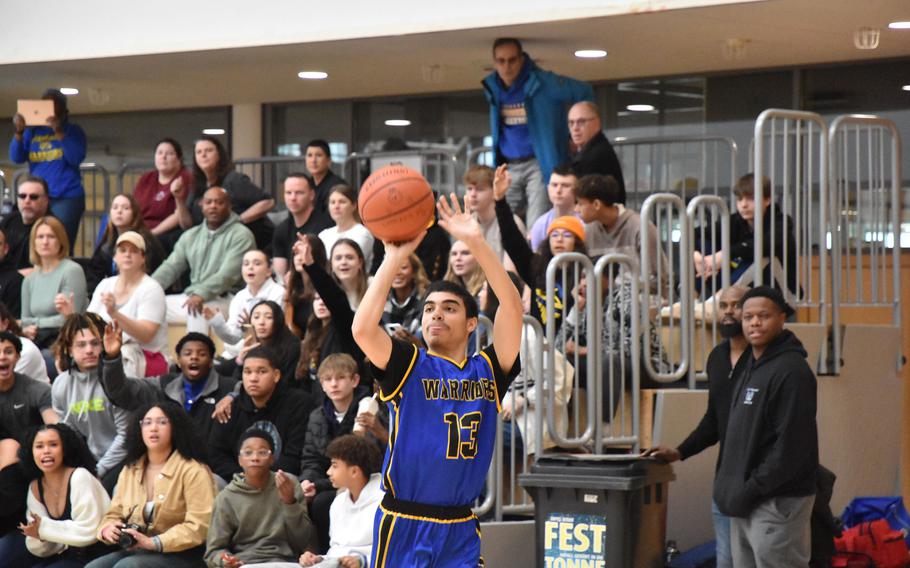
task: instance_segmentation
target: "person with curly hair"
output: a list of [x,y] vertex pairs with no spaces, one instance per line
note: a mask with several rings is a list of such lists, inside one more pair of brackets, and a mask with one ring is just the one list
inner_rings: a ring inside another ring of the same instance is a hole
[[177,402],[161,401],[145,405],[131,416],[126,445],[126,464],[120,474],[110,508],[101,523],[97,537],[106,544],[118,545],[122,548],[88,563],[88,568],[195,568],[204,566],[203,557],[205,541],[211,518],[216,489],[212,473],[203,462],[203,448],[194,431],[191,419]]
[[110,500],[103,486],[95,476],[95,459],[81,435],[65,424],[50,424],[32,430],[23,442],[20,452],[20,462],[30,481],[27,499],[28,507],[28,522],[19,525],[20,531],[25,537],[24,544],[32,555],[39,558],[31,560],[31,567],[54,568],[78,568],[104,553],[104,546],[99,544],[96,534],[102,519],[110,504]]

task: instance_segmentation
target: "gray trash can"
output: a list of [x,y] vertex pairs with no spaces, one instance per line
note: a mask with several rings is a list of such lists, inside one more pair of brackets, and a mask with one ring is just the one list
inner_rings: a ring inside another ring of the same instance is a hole
[[519,482],[533,497],[535,504],[537,566],[543,568],[662,568],[666,534],[668,485],[675,477],[671,466],[646,458],[613,455],[597,456],[558,455],[542,457],[532,467],[530,473],[519,476]]

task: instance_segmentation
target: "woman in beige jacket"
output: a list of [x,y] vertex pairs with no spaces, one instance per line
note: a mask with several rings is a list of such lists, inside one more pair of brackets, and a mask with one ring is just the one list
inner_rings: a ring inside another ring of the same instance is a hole
[[120,475],[110,508],[98,532],[99,539],[106,543],[120,546],[121,550],[102,557],[89,564],[88,568],[178,568],[204,566],[202,558],[216,491],[211,471],[201,462],[202,449],[193,436],[193,425],[182,407],[170,400],[145,406],[138,411],[131,423],[127,439],[128,453],[125,466]]

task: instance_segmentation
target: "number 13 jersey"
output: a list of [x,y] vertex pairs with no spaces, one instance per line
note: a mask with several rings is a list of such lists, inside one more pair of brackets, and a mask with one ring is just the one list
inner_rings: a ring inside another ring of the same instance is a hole
[[393,339],[392,353],[385,371],[372,367],[381,387],[380,398],[388,404],[390,412],[389,442],[384,459],[382,478],[383,488],[396,499],[438,506],[470,506],[481,493],[490,466],[495,442],[496,421],[502,399],[508,386],[520,369],[518,358],[507,375],[501,370],[492,345],[460,363],[418,348],[412,344]]

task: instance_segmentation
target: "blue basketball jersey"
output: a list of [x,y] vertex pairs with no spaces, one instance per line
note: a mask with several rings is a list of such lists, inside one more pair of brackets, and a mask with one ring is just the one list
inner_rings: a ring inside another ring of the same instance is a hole
[[[512,369],[508,378],[503,378],[493,348],[489,347],[460,363],[396,340],[391,357],[400,359],[393,364],[391,358],[387,371],[400,377],[386,376],[383,381],[382,400],[387,402],[390,412],[389,442],[384,460],[382,481],[384,489],[396,499],[439,506],[463,506],[472,504],[481,493],[491,462],[495,440],[496,420],[504,387],[518,369]],[[387,392],[385,384],[398,385],[392,392]]]

